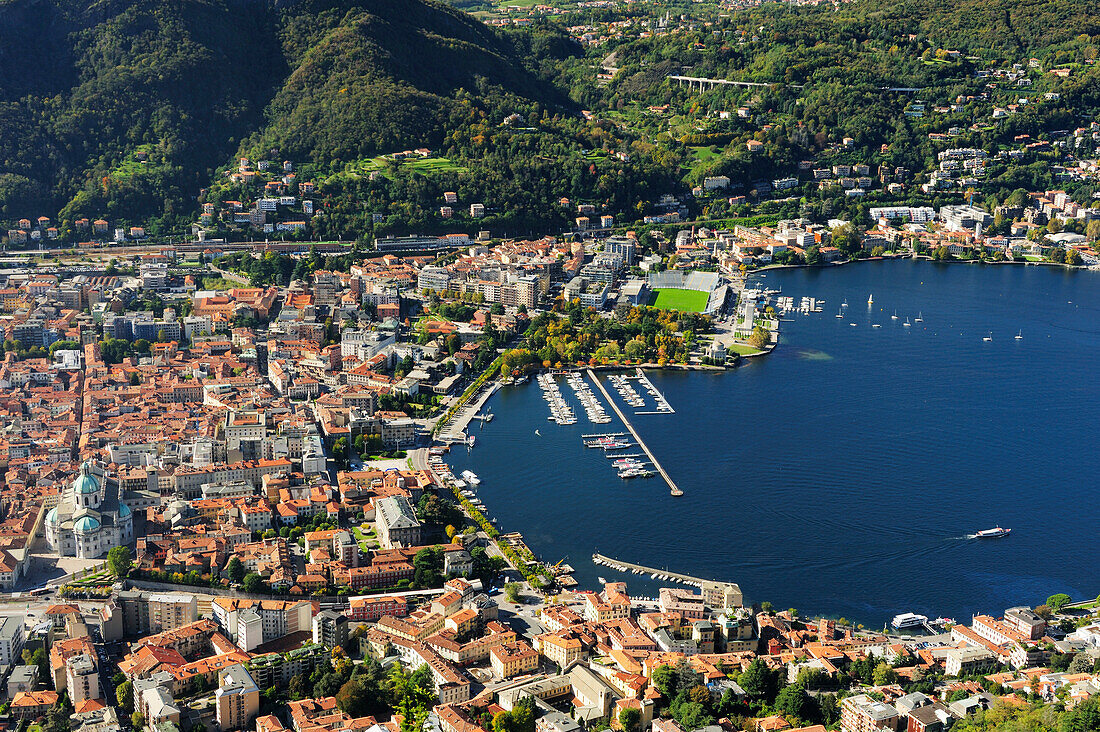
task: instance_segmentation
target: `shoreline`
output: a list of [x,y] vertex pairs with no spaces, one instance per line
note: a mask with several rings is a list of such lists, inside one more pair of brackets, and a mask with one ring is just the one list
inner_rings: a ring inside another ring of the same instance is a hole
[[[513,513],[512,509],[516,502],[517,497],[511,496],[497,496],[494,489],[492,494],[494,499],[485,501],[487,506],[486,514],[496,516],[501,520],[500,527],[502,531],[512,530],[522,532],[525,537],[529,536],[528,540],[530,548],[535,550],[540,555],[540,559],[552,563],[560,557],[548,555],[555,553],[562,554],[568,554],[574,552],[559,549],[559,545],[572,547],[582,540],[579,536],[579,532],[574,532],[567,535],[568,542],[563,543],[561,539],[554,541],[547,542],[544,537],[539,537],[546,532],[540,530],[538,519],[533,525],[529,519],[524,519],[522,513]],[[920,273],[929,274],[921,267],[903,267],[899,270],[860,270],[854,270],[838,273],[844,277],[840,280],[820,280],[817,274],[809,273],[786,275],[779,279],[783,281],[772,286],[777,287],[782,283],[784,292],[790,289],[791,293],[807,287],[796,285],[802,282],[833,282],[829,292],[821,291],[820,296],[829,298],[831,302],[839,301],[838,293],[843,292],[849,288],[844,284],[852,278],[861,283],[869,279],[877,282],[879,277],[892,280],[906,274],[899,281],[905,284],[911,276],[915,285]],[[668,560],[673,563],[668,568],[676,568],[688,573],[705,576],[722,577],[729,580],[739,582],[746,592],[746,596],[751,596],[754,600],[769,599],[779,605],[781,601],[776,598],[784,595],[781,587],[779,592],[768,592],[769,588],[774,589],[771,582],[760,579],[755,573],[743,576],[736,570],[731,570],[728,566],[726,572],[721,571],[721,567],[715,564],[715,569],[719,571],[703,571],[700,565],[690,559],[690,555],[675,553],[666,555]],[[498,461],[495,450],[498,441],[491,438],[489,434],[489,429],[494,426],[498,426],[497,435],[503,430],[508,431],[510,423],[506,414],[500,413],[498,417],[496,423],[486,426],[485,454],[478,454],[476,449],[472,455],[462,455],[455,464],[463,469],[468,468],[478,473],[483,474],[482,468],[492,476],[496,475],[494,466]],[[808,592],[803,592],[791,601],[784,600],[783,608],[788,604],[793,604],[799,607],[807,605],[807,609],[816,608],[812,612],[835,616],[844,615],[851,619],[856,619],[870,626],[880,625],[884,616],[889,620],[889,616],[873,610],[869,613],[862,613],[849,608],[848,602],[843,601],[836,605],[829,603],[819,603],[808,600],[799,600],[800,596],[811,594]],[[905,609],[932,615],[931,611],[939,610],[936,615],[958,616],[961,611],[957,607],[972,608],[979,607],[963,601],[956,602],[955,593],[947,592],[942,594],[944,602],[932,602],[930,608],[922,607],[915,597],[908,599],[914,601],[915,607],[908,607],[906,598],[902,595],[892,598],[892,602],[881,602],[877,604],[894,612],[900,612]],[[599,538],[599,533],[586,541],[590,544],[594,544],[606,553],[627,560],[655,566],[665,566],[665,560],[659,559],[654,561],[653,556],[644,552],[638,553],[632,551],[632,547],[636,548],[634,543],[624,542],[621,549],[613,547],[614,541],[608,541],[608,537]],[[632,364],[626,365],[609,363],[592,367],[595,372],[614,373],[641,367],[648,371],[655,369],[663,371],[701,372],[725,370],[718,367],[690,364],[667,364],[661,367],[654,364]],[[1017,272],[1010,270],[1003,273],[989,273],[983,276],[980,271],[968,270],[956,270],[954,275],[946,271],[942,274],[949,276],[963,277],[968,283],[971,277],[979,278],[977,282],[983,281],[981,277],[994,277],[999,282],[1003,276],[1014,282],[1019,278],[1021,282],[1034,282],[1046,280],[1028,279],[1030,270],[1021,270]],[[573,563],[580,571],[574,576],[581,581],[578,587],[570,587],[565,589],[580,589],[591,588],[595,584],[593,567],[587,566],[582,567],[575,562]],[[807,330],[815,330],[821,327],[825,327],[831,331],[833,321],[831,314],[827,314],[828,321],[824,323],[818,322],[796,331],[796,335]],[[696,384],[707,384],[694,379],[674,379],[669,382],[664,382],[668,385],[674,382],[687,385]],[[724,385],[719,387],[715,381],[715,387],[702,386],[704,392],[708,394],[717,394],[724,391]],[[651,584],[648,577],[644,578],[634,577],[634,582],[640,582],[647,587],[657,587],[662,583]],[[687,472],[682,465],[678,467],[675,460],[668,466],[673,469],[674,474]],[[569,372],[584,371],[585,367],[563,367],[562,371]],[[1051,585],[1050,591],[1065,589],[1060,586],[1060,582],[1056,582]],[[621,579],[629,582],[632,578],[629,574],[618,578],[613,578],[608,574],[608,579]],[[569,446],[563,446],[561,455],[570,455]],[[497,482],[498,478],[494,477],[491,480],[482,476],[487,484]],[[1045,274],[1034,272],[1030,277],[1045,278]],[[694,394],[699,393],[698,389],[690,388],[686,393]],[[1029,601],[1026,591],[1018,600]],[[581,475],[577,475],[573,479],[582,481],[587,480]],[[662,500],[665,494],[663,486],[659,486]],[[686,475],[674,475],[677,479],[689,477]],[[696,421],[693,417],[691,422],[685,424],[695,425]],[[671,431],[674,435],[679,427],[673,427]],[[1070,584],[1080,589],[1080,585],[1074,584],[1071,579]],[[545,425],[542,430],[543,434],[548,434]],[[556,457],[549,460],[560,459],[564,461],[564,457]],[[852,299],[851,292],[848,291],[848,300]],[[846,334],[850,330],[845,326],[843,330]],[[880,299],[876,291],[875,297],[876,301]],[[690,402],[684,405],[690,410]],[[788,279],[791,279],[791,287],[788,286]],[[767,365],[770,369],[772,365],[770,361]],[[641,514],[644,515],[646,509],[644,507]],[[763,585],[754,589],[753,585]],[[655,377],[655,383],[661,384]],[[517,446],[523,444],[521,435],[521,441]],[[647,429],[646,434],[648,440],[649,434]],[[523,403],[528,404],[525,397]],[[665,432],[669,428],[662,427]],[[944,283],[943,287],[951,286]],[[917,309],[915,303],[912,309]],[[487,486],[492,490],[494,486]],[[984,604],[983,607],[992,607]],[[486,496],[481,496],[484,501]],[[1083,282],[1074,280],[1071,282]],[[503,424],[500,418],[504,418]],[[1079,597],[1076,593],[1070,593]],[[1074,297],[1075,303],[1078,298]],[[801,342],[800,338],[795,340]],[[987,593],[993,595],[998,593]],[[1063,277],[1057,280],[1062,281]],[[526,443],[530,445],[535,443]]]
[[926,261],[938,264],[999,265],[1034,266],[1045,266],[1058,267],[1071,271],[1092,271],[1087,265],[1073,265],[1050,261],[1006,260],[961,259],[955,258],[944,260],[935,260],[931,255],[923,254],[894,254],[863,258],[849,259],[812,265],[808,264],[770,264],[746,271],[744,276],[746,280],[755,274],[788,269],[825,269],[867,262],[905,260]]

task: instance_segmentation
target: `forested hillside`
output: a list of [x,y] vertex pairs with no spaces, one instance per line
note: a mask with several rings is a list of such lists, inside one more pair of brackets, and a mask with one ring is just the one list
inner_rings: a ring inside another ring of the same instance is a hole
[[[667,17],[665,3],[574,9],[574,15],[540,17],[521,28],[495,29],[438,0],[0,0],[0,223],[46,215],[60,223],[62,241],[76,238],[68,228],[79,217],[108,219],[111,227],[144,226],[151,235],[186,233],[205,203],[214,206],[204,225],[212,236],[248,236],[226,202],[254,203],[264,187],[235,175],[237,160],[292,161],[297,181],[311,181],[318,210],[287,209],[285,217],[308,219],[291,235],[347,238],[488,228],[498,235],[538,234],[569,227],[582,203],[627,224],[655,211],[654,203],[663,193],[682,195],[707,176],[728,176],[737,190],[797,174],[799,164],[859,163],[905,170],[906,196],[916,200],[944,140],[997,152],[1020,138],[1080,127],[1100,110],[1100,17],[1090,0],[858,0],[833,7],[770,3],[738,12],[706,2],[684,4],[674,25],[653,33],[650,25],[582,47],[583,29]],[[992,162],[981,192],[1002,200],[1014,190],[1052,186],[1050,167],[1064,153],[1057,147],[1017,160]],[[807,189],[775,209],[758,199],[752,212],[829,216],[866,206],[837,191]],[[728,86],[699,93],[669,81],[671,73],[762,84],[750,89]],[[432,157],[413,165],[383,154],[428,147]],[[722,200],[706,204],[708,216],[748,215],[748,202],[726,211]],[[443,214],[443,191],[457,191],[460,206]],[[484,219],[465,215],[470,203],[484,204]],[[604,59],[614,57],[614,73],[599,73]]]
[[194,197],[233,155],[272,151],[299,161],[329,162],[376,154],[398,146],[440,143],[449,106],[461,95],[483,100],[505,94],[558,106],[567,100],[529,72],[506,37],[446,6],[426,0],[373,0],[369,3],[311,0],[287,4],[209,0],[14,0],[0,5],[0,214],[4,218],[42,214],[65,221],[82,215],[151,225],[153,234],[194,220]]

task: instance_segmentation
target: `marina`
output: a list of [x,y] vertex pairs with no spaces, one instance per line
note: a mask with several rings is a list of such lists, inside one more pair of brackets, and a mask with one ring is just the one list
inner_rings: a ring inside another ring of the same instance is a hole
[[566,376],[566,380],[577,396],[585,410],[589,422],[596,424],[606,424],[613,421],[580,373],[571,372]]
[[[634,415],[665,414],[675,414],[675,411],[661,393],[652,383],[641,368],[638,368],[634,376],[630,376],[623,374],[610,374],[607,379],[626,404],[634,409]],[[647,404],[646,399],[631,382],[635,383],[656,403],[653,410],[643,411]]]
[[683,492],[675,483],[664,469],[625,415],[614,401],[592,369],[588,369],[588,375],[595,383],[624,425],[634,438],[638,446],[644,451],[652,465],[669,486],[671,495],[677,497],[682,496]]
[[559,425],[569,425],[576,424],[577,420],[572,408],[568,405],[563,396],[559,386],[554,376],[548,373],[538,375],[538,383],[542,391],[543,397],[549,406],[551,414],[547,419]]

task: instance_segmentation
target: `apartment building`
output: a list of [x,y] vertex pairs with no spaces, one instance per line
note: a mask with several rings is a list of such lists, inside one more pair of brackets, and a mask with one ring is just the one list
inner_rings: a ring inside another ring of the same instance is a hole
[[219,727],[225,732],[247,728],[258,714],[260,701],[260,691],[248,671],[239,663],[219,671],[219,687],[215,694],[216,702],[216,717]]

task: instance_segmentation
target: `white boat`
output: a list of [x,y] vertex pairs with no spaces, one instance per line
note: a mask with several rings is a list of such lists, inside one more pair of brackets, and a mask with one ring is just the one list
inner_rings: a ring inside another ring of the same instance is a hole
[[896,311],[896,309],[891,317],[892,320],[897,320],[898,318]]
[[607,583],[607,581],[604,577],[600,576],[597,577],[598,582],[602,585]]
[[911,327],[911,324],[908,318],[909,317],[907,317],[903,325],[905,327]]
[[461,474],[464,479],[470,484],[475,486],[480,485],[481,482],[479,478],[473,471],[469,470],[464,470]]
[[468,446],[472,447],[476,445],[476,437],[473,435],[469,435],[467,439]]
[[882,327],[881,324],[875,323],[876,324],[872,324],[872,328],[880,328]]
[[927,616],[913,613],[903,613],[895,616],[890,624],[896,629],[910,628],[923,626],[928,620]]
[[843,314],[842,312],[838,312],[835,317],[838,318],[843,318]]
[[873,305],[873,294],[870,294],[867,303],[869,306]]
[[992,340],[992,336],[991,331],[988,336],[982,338],[984,339],[981,339],[985,342],[991,342]]
[[915,319],[915,322],[923,322],[922,312],[920,311],[919,310],[918,315]]
[[977,531],[976,538],[1000,538],[1009,535],[1011,530],[1002,528],[998,526],[991,529]]
[[1022,328],[1016,335],[1014,338],[1016,340],[1022,340]]

